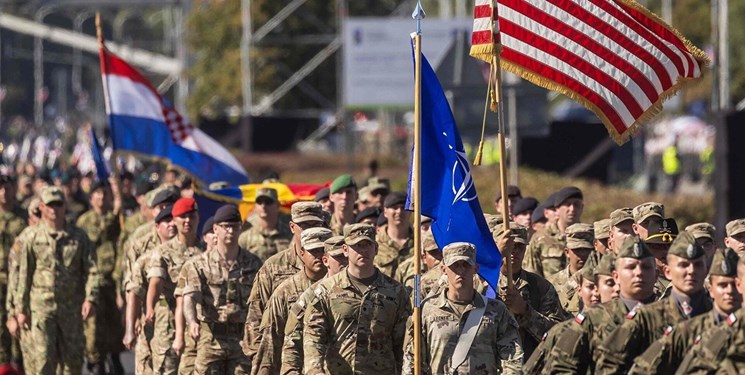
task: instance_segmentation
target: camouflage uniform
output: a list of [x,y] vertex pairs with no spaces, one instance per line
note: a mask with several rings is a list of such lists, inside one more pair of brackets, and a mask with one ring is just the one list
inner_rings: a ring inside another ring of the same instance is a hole
[[[437,297],[427,298],[422,304],[421,344],[423,349],[422,374],[495,374],[499,373],[510,374],[521,374],[523,357],[518,330],[518,324],[501,301],[474,296],[474,300],[461,313],[447,297],[447,287]],[[461,334],[461,328],[465,323],[467,313],[474,309],[483,307],[486,302],[485,310],[467,357],[463,363],[454,368],[451,360]],[[413,337],[414,333],[413,319],[409,318],[408,325],[402,374],[413,374],[414,362]]]
[[294,304],[290,308],[284,332],[284,342],[282,346],[282,362],[280,374],[285,375],[298,375],[303,374],[304,357],[303,344],[303,330],[304,326],[303,321],[306,308],[312,301],[315,295],[315,289],[320,281],[313,284],[303,292]]
[[84,344],[83,329],[83,322],[80,316],[81,306],[84,301],[96,301],[98,297],[98,276],[96,254],[86,234],[76,227],[68,226],[63,231],[55,231],[43,222],[31,230],[21,245],[20,264],[16,305],[17,312],[24,312],[29,317],[30,334],[35,346],[31,361],[39,374],[54,374],[60,365],[64,374],[78,374],[82,372]]
[[262,261],[266,261],[270,257],[280,251],[288,247],[292,238],[292,234],[287,227],[278,222],[276,229],[266,231],[262,230],[257,226],[253,226],[241,233],[238,239],[238,243],[241,248],[247,249],[259,257]]
[[559,228],[557,223],[554,222],[543,229],[535,233],[530,240],[526,252],[523,262],[523,268],[528,271],[543,277],[547,277],[562,270],[566,265],[566,257],[564,253],[566,246],[566,238]]
[[306,373],[313,374],[321,373],[338,374],[364,373],[393,374],[398,373],[402,365],[403,344],[406,321],[412,312],[405,288],[399,283],[379,271],[375,280],[366,290],[360,291],[354,286],[346,270],[320,282],[314,291],[315,296],[307,308],[304,320],[304,366]]
[[329,225],[330,228],[334,234],[335,235],[343,235],[343,231],[344,225],[336,216],[332,214],[331,219]]
[[[196,343],[188,332],[188,323],[185,323],[186,326],[184,334],[184,346],[181,353],[179,362],[178,373],[180,375],[190,375],[194,373],[197,350]],[[177,299],[184,296],[184,289],[186,286],[186,282],[189,269],[193,268],[194,261],[199,258],[199,254],[187,260],[182,267],[178,277],[174,291],[174,297]]]
[[745,350],[745,327],[743,323],[745,319],[745,309],[741,308],[727,316],[724,323],[706,330],[694,339],[694,344],[680,364],[675,374],[737,374],[745,373],[745,365],[742,355]]
[[[13,246],[10,251],[8,259],[8,286],[6,304],[6,310],[9,316],[15,316],[18,312],[16,308],[18,301],[18,276],[20,265],[21,248],[34,227],[26,227],[16,238]],[[32,337],[29,331],[20,330],[19,334],[21,337],[19,340],[13,339],[14,346],[18,344],[20,348],[14,348],[14,351],[20,351],[20,353],[13,353],[14,361],[22,362],[18,360],[22,356],[23,367],[25,372],[29,374],[33,374],[37,372],[36,368],[33,361],[34,357],[31,355],[35,347],[31,339]]]
[[554,325],[544,336],[540,344],[536,348],[528,359],[523,367],[523,374],[542,374],[549,359],[549,355],[559,339],[569,328],[570,325],[573,324],[574,320],[568,320]]
[[201,253],[202,249],[197,246],[188,247],[181,242],[178,236],[153,249],[147,267],[147,280],[158,277],[163,279],[163,292],[155,307],[154,337],[151,341],[152,361],[153,370],[160,374],[175,374],[178,369],[179,359],[171,348],[175,335],[175,300],[174,293],[179,274],[184,263],[193,256]]
[[109,212],[99,215],[93,210],[89,210],[78,218],[77,226],[86,232],[94,247],[97,255],[99,276],[99,299],[96,304],[97,312],[93,317],[85,322],[86,350],[86,356],[89,363],[99,363],[105,360],[108,353],[119,353],[125,350],[122,343],[123,329],[119,308],[116,302],[116,297],[119,290],[114,271],[116,267],[117,252],[114,246],[120,232],[118,217]]
[[[579,272],[571,273],[570,266],[568,263],[565,268],[559,272],[547,277],[547,280],[553,284],[559,296],[562,306],[565,310],[573,315],[577,314],[580,310],[581,301],[576,289],[580,283],[579,276]],[[588,224],[578,223],[569,226],[566,230],[566,249],[593,249],[594,245],[594,230],[592,226]],[[586,263],[590,263],[594,260],[587,258]]]
[[[4,211],[0,213],[0,295],[1,301],[5,301],[10,298],[9,285],[9,268],[8,270],[9,259],[12,255],[12,249],[17,238],[26,226],[25,213],[16,207],[12,212]],[[12,353],[12,339],[4,323],[0,325],[0,363],[9,363],[12,359],[18,361]],[[8,316],[12,311],[6,308],[5,304],[0,304],[0,319],[5,322]]]
[[397,267],[404,261],[412,256],[414,249],[413,232],[409,231],[409,237],[403,246],[400,246],[390,238],[387,232],[388,224],[379,227],[376,237],[379,246],[378,253],[375,258],[374,263],[377,268],[387,276],[393,278],[396,274]]
[[186,285],[183,291],[185,298],[192,298],[196,305],[197,319],[201,325],[200,334],[197,344],[197,355],[195,363],[195,374],[249,374],[251,367],[251,359],[244,355],[240,343],[244,330],[248,310],[247,301],[256,274],[261,266],[261,259],[244,249],[240,249],[237,257],[233,264],[229,265],[216,248],[195,258],[192,266],[188,268],[186,276]]

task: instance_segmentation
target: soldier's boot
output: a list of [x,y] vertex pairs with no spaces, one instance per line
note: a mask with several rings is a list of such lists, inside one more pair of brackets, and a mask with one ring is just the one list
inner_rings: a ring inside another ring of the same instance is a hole
[[111,374],[116,375],[124,375],[125,371],[120,359],[119,353],[111,353],[110,355],[112,366],[111,371],[112,369]]

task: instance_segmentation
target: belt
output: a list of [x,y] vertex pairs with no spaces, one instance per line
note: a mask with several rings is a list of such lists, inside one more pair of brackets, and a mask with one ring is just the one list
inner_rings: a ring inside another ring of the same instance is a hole
[[201,327],[210,331],[213,336],[238,336],[242,338],[244,330],[244,324],[240,323],[234,323],[212,322],[201,322]]

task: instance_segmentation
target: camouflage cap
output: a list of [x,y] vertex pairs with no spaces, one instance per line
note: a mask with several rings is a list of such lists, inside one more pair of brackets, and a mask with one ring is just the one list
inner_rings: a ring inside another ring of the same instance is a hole
[[475,259],[476,253],[475,245],[465,242],[455,242],[445,246],[443,249],[443,262],[447,267],[461,260],[465,261],[471,265],[475,265],[476,261]]
[[370,191],[368,186],[367,186],[360,188],[358,191],[357,197],[357,201],[354,203],[359,203],[362,201],[366,203],[368,202],[366,200]]
[[726,227],[726,235],[729,237],[745,232],[745,219],[736,219],[727,223],[725,229]]
[[590,249],[594,248],[594,230],[592,225],[583,223],[576,223],[567,227],[565,232],[566,240],[566,247],[569,249]]
[[594,234],[595,239],[600,240],[609,238],[610,225],[611,219],[604,219],[593,222]]
[[624,208],[617,209],[610,213],[610,226],[616,226],[624,222],[629,221],[634,221],[633,213],[631,208],[626,207]]
[[642,240],[635,236],[630,236],[625,239],[617,253],[615,258],[624,258],[643,259],[649,257],[653,257],[653,255],[647,246]]
[[595,275],[595,271],[597,264],[597,257],[593,256],[590,256],[579,272],[580,276],[585,280],[594,281]]
[[426,223],[430,223],[432,222],[432,218],[424,215],[421,215],[420,218],[420,223],[422,224]]
[[385,195],[386,193],[390,192],[390,187],[388,179],[383,179],[374,177],[369,179],[367,187],[369,193],[372,193],[378,191]]
[[730,248],[723,250],[717,250],[714,255],[709,271],[709,276],[720,276],[733,277],[737,276],[737,265],[740,259],[736,252]]
[[376,231],[375,226],[360,223],[356,224],[345,226],[343,230],[344,234],[344,240],[347,245],[355,245],[361,242],[365,241],[376,242]]
[[492,232],[493,232],[499,229],[498,226],[500,227],[503,222],[503,217],[499,214],[484,214],[484,216],[488,229]]
[[692,260],[702,257],[705,253],[702,247],[696,241],[692,234],[684,231],[677,236],[673,242],[668,252],[668,255],[673,255]]
[[615,268],[615,261],[616,257],[614,253],[610,252],[607,252],[603,255],[602,255],[595,269],[595,275],[599,275],[612,276],[612,272]]
[[48,186],[43,189],[40,194],[40,198],[43,203],[47,205],[51,203],[56,202],[64,203],[65,199],[62,190],[55,186]]
[[260,197],[261,198],[267,198],[273,201],[273,202],[277,202],[278,200],[278,194],[276,189],[267,187],[264,187],[262,188],[257,189],[255,197],[255,201],[258,202]]
[[333,234],[330,229],[325,228],[321,227],[316,227],[312,228],[306,229],[301,232],[301,246],[304,250],[308,251],[316,249],[325,248],[325,241],[333,236]]
[[291,207],[291,220],[296,223],[315,221],[318,222],[325,222],[324,212],[321,204],[316,202],[295,202]]
[[344,243],[344,236],[333,236],[324,241],[324,246],[326,254],[330,256],[337,256],[343,254],[343,250],[342,246]]
[[[527,228],[518,224],[514,222],[510,222],[509,225],[510,235],[513,239],[515,243],[527,245],[528,243],[528,235]],[[495,241],[502,236],[505,231],[502,223],[500,223],[495,229],[493,233],[493,237]]]
[[672,243],[679,233],[677,225],[674,219],[670,218],[666,218],[658,222],[655,222],[650,225],[648,229],[648,236],[645,241],[647,244],[668,244]]
[[421,243],[422,249],[424,252],[435,251],[439,251],[439,248],[437,244],[431,231],[430,232],[426,232],[422,237]]
[[692,224],[686,227],[684,231],[690,232],[696,239],[703,238],[707,238],[713,240],[715,235],[716,230],[713,225],[705,222],[698,223]]
[[660,203],[654,202],[647,202],[637,206],[633,208],[632,212],[634,221],[638,224],[651,217],[655,216],[660,218],[664,218],[664,205]]

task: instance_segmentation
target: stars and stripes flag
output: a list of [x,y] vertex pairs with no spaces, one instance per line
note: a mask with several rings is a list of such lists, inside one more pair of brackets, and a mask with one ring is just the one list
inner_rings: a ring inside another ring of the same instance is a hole
[[598,116],[616,142],[622,144],[641,127],[644,122],[659,112],[663,101],[673,95],[686,82],[701,77],[703,68],[709,61],[707,56],[657,16],[632,0],[499,0],[475,0],[471,56],[493,64],[499,52],[499,61],[502,67],[538,85],[567,95],[592,111]]

